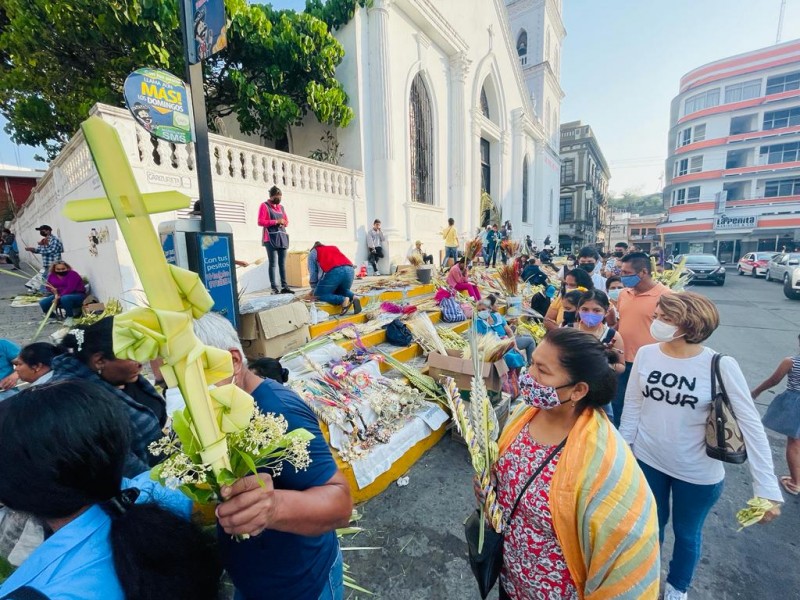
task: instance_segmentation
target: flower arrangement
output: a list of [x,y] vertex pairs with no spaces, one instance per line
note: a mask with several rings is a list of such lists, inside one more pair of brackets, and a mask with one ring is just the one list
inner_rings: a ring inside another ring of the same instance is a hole
[[212,503],[220,500],[219,490],[222,485],[229,485],[238,479],[265,469],[273,476],[279,476],[285,463],[289,463],[298,471],[307,469],[311,461],[308,448],[313,435],[301,428],[287,433],[288,425],[284,417],[269,413],[263,413],[255,407],[248,425],[240,431],[226,435],[231,467],[216,474],[209,463],[201,455],[201,448],[185,411],[178,411],[173,416],[171,429],[166,429],[164,437],[150,444],[149,451],[156,457],[165,457],[161,463],[152,469],[152,478],[173,489],[179,489],[195,502],[202,504]]

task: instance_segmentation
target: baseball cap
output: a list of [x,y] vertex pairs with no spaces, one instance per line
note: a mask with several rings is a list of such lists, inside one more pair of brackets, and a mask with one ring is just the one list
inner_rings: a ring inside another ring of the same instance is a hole
[[44,229],[52,231],[52,227],[51,227],[48,225],[40,225],[40,226],[35,228],[35,230],[39,231]]
[[420,240],[416,240],[415,243],[415,245],[421,245],[422,243],[422,241]]

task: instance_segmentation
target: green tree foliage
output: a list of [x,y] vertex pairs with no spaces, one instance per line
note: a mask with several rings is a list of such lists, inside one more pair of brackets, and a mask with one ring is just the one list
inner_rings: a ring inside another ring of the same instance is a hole
[[616,197],[609,199],[609,206],[612,210],[619,211],[627,211],[635,214],[646,215],[655,214],[663,212],[664,208],[662,195],[657,193],[653,194],[643,195],[637,194],[631,191],[625,191],[621,197]]
[[[44,147],[50,159],[57,154],[96,102],[123,106],[123,81],[132,70],[146,66],[162,68],[179,75],[184,72],[177,0],[0,0],[0,113],[9,120],[6,129],[16,143]],[[225,0],[229,18],[228,47],[205,64],[208,118],[212,128],[215,118],[235,114],[243,132],[275,140],[284,139],[288,126],[298,124],[310,111],[323,124],[344,128],[354,117],[343,88],[335,78],[335,70],[343,56],[343,48],[330,33],[331,27],[341,27],[366,0],[334,0],[318,7],[315,0],[309,0],[310,12],[277,11],[268,5],[248,5],[247,0]]]

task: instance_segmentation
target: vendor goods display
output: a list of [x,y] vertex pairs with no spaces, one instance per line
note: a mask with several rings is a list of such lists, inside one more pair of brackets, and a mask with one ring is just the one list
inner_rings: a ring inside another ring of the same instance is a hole
[[521,283],[520,280],[520,273],[516,262],[498,268],[496,275],[500,288],[506,297],[517,297],[518,295]]
[[466,262],[469,263],[473,261],[477,257],[481,255],[483,244],[480,238],[476,238],[466,242],[465,251]]
[[310,378],[292,381],[291,386],[328,427],[331,433],[331,445],[337,449],[342,460],[349,462],[361,459],[377,445],[390,443],[392,434],[400,430],[424,405],[428,398],[425,393],[401,380],[383,377],[377,368],[369,368],[369,363],[377,357],[359,350],[342,360],[323,366],[307,360],[314,373]]
[[685,256],[679,264],[673,266],[673,269],[660,271],[658,270],[655,257],[651,257],[651,263],[652,277],[654,281],[662,284],[674,291],[680,291],[684,290],[690,279],[690,274],[688,270],[685,266],[686,260]]

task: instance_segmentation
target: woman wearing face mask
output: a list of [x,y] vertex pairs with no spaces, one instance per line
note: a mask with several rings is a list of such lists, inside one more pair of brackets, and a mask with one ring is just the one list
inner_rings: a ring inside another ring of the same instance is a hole
[[[675,542],[664,595],[664,600],[685,600],[700,556],[702,528],[708,514],[721,495],[725,471],[721,462],[707,456],[705,447],[706,425],[711,403],[712,359],[716,353],[702,344],[719,325],[719,315],[713,303],[699,294],[686,292],[660,296],[650,334],[660,343],[642,346],[636,356],[625,396],[625,409],[622,415],[620,432],[632,448],[656,498],[661,542],[671,512]],[[719,363],[721,378],[745,440],[755,495],[779,503],[783,498],[774,471],[769,444],[743,374],[733,357],[724,356]],[[776,506],[761,519],[766,524],[780,514],[780,507]]]
[[[289,244],[289,239],[286,229],[288,225],[288,217],[284,208],[281,204],[282,198],[282,191],[274,185],[269,191],[269,200],[261,205],[258,217],[258,223],[263,229],[262,242],[266,249],[268,257],[268,269],[270,285],[274,294],[294,294],[287,286],[285,268],[286,255]],[[279,291],[278,287],[278,278],[274,272],[277,266],[281,287]]]
[[52,381],[79,380],[99,385],[122,403],[130,419],[131,429],[131,444],[123,475],[127,477],[134,477],[159,462],[148,450],[148,445],[162,436],[162,430],[167,418],[165,401],[150,383],[141,375],[142,364],[136,361],[116,358],[113,348],[113,329],[114,317],[107,317],[89,326],[81,326],[70,330],[61,343],[62,354],[52,360]]
[[586,291],[594,289],[594,284],[590,275],[584,269],[574,269],[568,272],[562,283],[560,296],[552,301],[545,317],[544,325],[547,330],[557,329],[562,326],[564,319],[564,308],[562,302],[563,296],[568,292],[574,290]]
[[[500,599],[532,598],[544,592],[548,598],[634,598],[655,599],[658,595],[659,561],[655,504],[653,496],[629,449],[602,412],[602,406],[610,402],[616,388],[616,377],[610,369],[607,351],[597,339],[566,327],[549,333],[535,351],[531,368],[520,380],[524,403],[513,415],[499,438],[500,456],[493,469],[498,500],[503,509],[505,524]],[[520,501],[511,515],[517,497]]]
[[568,273],[576,267],[577,259],[575,255],[569,254],[566,259],[565,264],[558,270],[557,275],[558,279],[563,281],[566,277]]
[[593,335],[608,348],[619,355],[619,359],[610,366],[618,374],[624,372],[624,343],[621,336],[614,328],[610,327],[604,322],[610,307],[607,295],[599,290],[592,290],[583,294],[577,304],[577,315],[578,319],[574,327],[578,330]]
[[610,310],[608,311],[606,321],[610,326],[615,327],[619,318],[619,314],[617,308],[617,302],[621,292],[625,288],[619,276],[612,276],[607,278],[606,283],[606,292],[611,304]]
[[521,358],[521,351],[525,351],[527,360],[523,363],[515,356],[506,355],[505,360],[509,369],[520,368],[530,363],[535,345],[535,340],[530,336],[516,336],[504,317],[495,310],[497,298],[491,293],[487,298],[478,303],[478,318],[477,325],[478,333],[482,335],[492,331],[501,338],[507,338],[514,339],[516,343],[516,354]]

